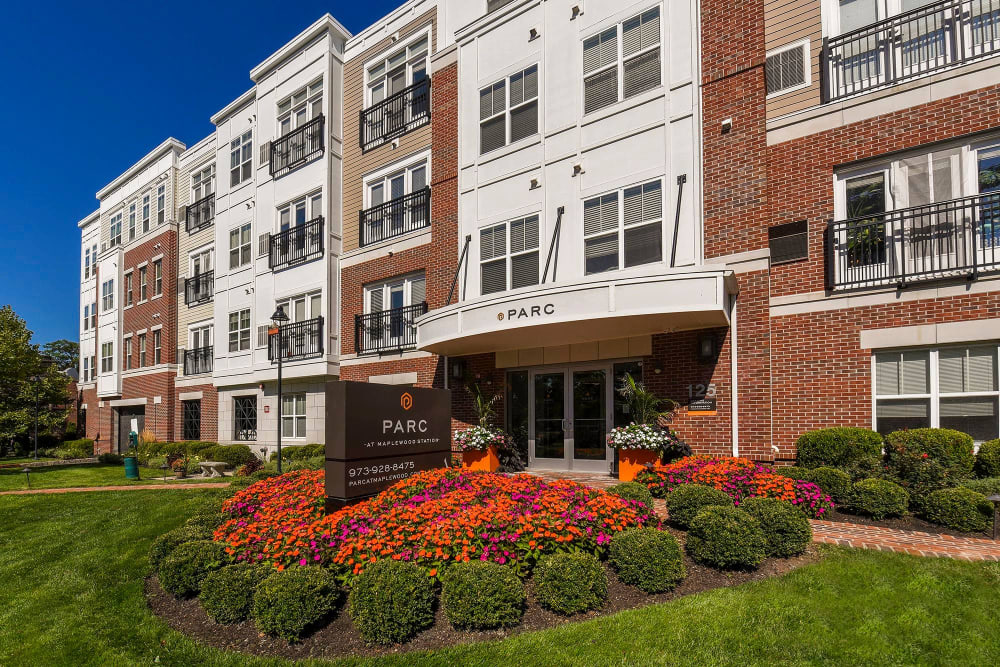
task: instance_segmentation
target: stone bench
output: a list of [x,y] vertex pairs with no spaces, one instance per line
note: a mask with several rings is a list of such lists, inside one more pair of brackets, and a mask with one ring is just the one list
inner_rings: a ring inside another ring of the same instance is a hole
[[199,463],[202,470],[203,477],[224,477],[224,471],[228,464],[224,462],[208,461],[204,461]]

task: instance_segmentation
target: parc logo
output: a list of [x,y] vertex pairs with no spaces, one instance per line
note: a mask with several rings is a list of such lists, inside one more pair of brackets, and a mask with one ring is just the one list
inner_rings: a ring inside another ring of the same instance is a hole
[[412,395],[408,392],[404,392],[400,398],[400,405],[404,411],[409,411],[413,406],[413,399]]

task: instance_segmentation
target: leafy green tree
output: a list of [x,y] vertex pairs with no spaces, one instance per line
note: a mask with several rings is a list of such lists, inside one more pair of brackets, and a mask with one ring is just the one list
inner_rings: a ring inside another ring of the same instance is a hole
[[62,339],[46,343],[40,348],[43,355],[50,357],[58,370],[63,371],[70,368],[77,368],[79,365],[79,343],[65,339]]

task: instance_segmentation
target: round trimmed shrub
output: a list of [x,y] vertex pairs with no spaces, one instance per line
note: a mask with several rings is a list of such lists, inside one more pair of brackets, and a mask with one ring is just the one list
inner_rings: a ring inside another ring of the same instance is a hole
[[230,624],[242,621],[249,617],[253,609],[254,595],[258,585],[276,571],[271,566],[240,563],[227,566],[210,573],[204,578],[199,596],[202,605],[209,617],[221,624]]
[[711,506],[700,511],[691,522],[687,537],[686,548],[691,557],[701,563],[721,569],[739,569],[752,570],[758,568],[767,556],[767,541],[762,528],[758,521],[745,511],[732,506]]
[[334,575],[329,571],[318,567],[296,566],[273,574],[257,584],[253,602],[252,615],[257,627],[264,633],[294,642],[319,625],[335,612],[343,594],[337,585]]
[[190,518],[185,522],[185,526],[189,527],[204,528],[213,531],[224,523],[228,519],[219,510],[213,512],[197,513]]
[[983,532],[992,524],[993,508],[984,495],[967,488],[957,487],[935,491],[928,495],[924,508],[924,517],[929,521],[958,531],[969,532]]
[[972,436],[950,429],[923,428],[911,430],[897,431],[889,434],[886,439],[886,460],[888,471],[892,478],[908,491],[916,509],[922,510],[923,503],[931,492],[956,485],[971,476],[975,462]]
[[811,470],[798,466],[787,466],[783,467],[778,467],[774,469],[776,474],[795,480],[811,481]]
[[247,445],[216,445],[203,450],[198,454],[203,461],[213,461],[224,462],[230,467],[235,469],[249,462],[256,457]]
[[817,485],[837,503],[842,503],[847,496],[851,486],[852,480],[849,474],[839,469],[823,466],[810,471],[810,477],[809,481]]
[[617,496],[626,500],[634,500],[642,503],[652,510],[653,506],[653,496],[649,489],[645,486],[636,482],[626,482],[610,487],[607,492]]
[[442,577],[442,602],[445,614],[450,624],[459,629],[490,629],[515,626],[521,622],[526,602],[525,585],[511,568],[487,561],[456,562],[447,569]]
[[739,508],[758,521],[762,529],[766,542],[766,552],[768,556],[786,558],[803,553],[812,539],[812,531],[808,518],[799,510],[790,503],[773,498],[749,498],[742,502]]
[[641,528],[624,531],[618,534],[611,540],[609,551],[609,561],[622,582],[634,586],[647,593],[660,593],[673,590],[686,576],[681,549],[676,539],[667,532],[651,528]]
[[811,469],[825,466],[845,468],[859,462],[881,459],[883,440],[877,432],[862,428],[839,427],[822,429],[801,434],[797,442],[797,461],[800,466]]
[[976,456],[976,460],[974,470],[976,475],[981,478],[1000,477],[1000,438],[982,443]]
[[203,526],[183,526],[158,536],[153,542],[150,549],[149,560],[154,572],[158,571],[164,559],[178,546],[185,543],[212,539],[212,530]]
[[888,480],[876,479],[867,479],[854,483],[851,488],[846,505],[854,513],[870,516],[877,520],[901,516],[906,512],[910,497],[908,492],[898,484]]
[[601,563],[594,555],[584,552],[552,554],[541,559],[535,569],[533,579],[533,587],[535,595],[542,606],[558,614],[569,615],[601,608],[608,597],[607,578]]
[[980,479],[970,480],[963,481],[959,486],[970,489],[986,496],[1000,494],[1000,476]]
[[720,505],[734,505],[729,495],[722,491],[706,485],[696,484],[687,484],[679,487],[667,494],[665,501],[670,521],[680,527],[686,528],[701,509],[709,506]]
[[435,596],[434,584],[425,571],[413,563],[390,560],[380,560],[366,568],[355,582],[349,597],[350,616],[363,638],[370,643],[389,644],[405,642],[433,624]]
[[225,566],[230,560],[223,544],[206,540],[200,540],[179,545],[164,559],[159,568],[160,585],[164,590],[178,598],[190,597],[199,594],[204,576]]

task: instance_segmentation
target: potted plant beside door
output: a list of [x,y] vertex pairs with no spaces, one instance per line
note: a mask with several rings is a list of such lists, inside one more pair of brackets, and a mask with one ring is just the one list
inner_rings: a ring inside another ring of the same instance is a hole
[[667,421],[677,404],[672,401],[660,398],[626,373],[621,386],[618,390],[625,402],[632,421],[629,425],[612,429],[607,438],[608,446],[619,451],[619,479],[624,482],[634,480],[636,474],[648,466],[655,465],[667,451],[685,447],[675,432],[660,423]]
[[467,388],[473,398],[473,406],[479,422],[477,426],[456,432],[454,438],[456,444],[462,452],[463,467],[472,470],[495,472],[500,468],[499,452],[510,448],[509,436],[501,429],[493,427],[491,423],[496,416],[495,404],[500,398],[499,394],[487,397],[476,383]]

